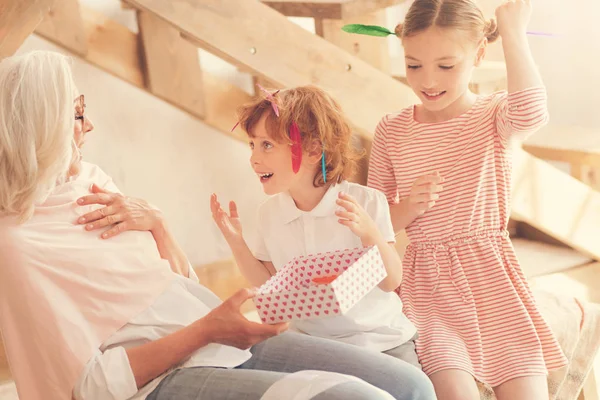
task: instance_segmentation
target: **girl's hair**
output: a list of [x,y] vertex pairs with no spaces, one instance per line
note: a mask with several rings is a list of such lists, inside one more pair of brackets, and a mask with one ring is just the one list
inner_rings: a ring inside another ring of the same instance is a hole
[[73,158],[74,112],[73,98],[76,91],[67,57],[54,52],[38,51],[19,56],[9,57],[0,62],[0,216],[15,214],[22,223],[32,215],[35,203],[44,200],[57,185],[65,181]]
[[403,24],[398,24],[395,29],[396,35],[401,38],[410,37],[422,32],[432,27],[446,28],[461,31],[469,35],[472,40],[477,43],[485,37],[489,43],[496,41],[499,35],[495,19],[486,20],[482,12],[474,0],[415,0],[409,9]]
[[[338,103],[323,90],[315,86],[309,85],[275,92],[272,98],[279,110],[279,118],[275,114],[270,100],[265,97],[260,97],[238,109],[239,123],[249,136],[253,137],[254,129],[262,116],[266,113],[265,123],[268,134],[275,142],[289,144],[293,144],[289,134],[291,123],[296,122],[301,133],[303,152],[314,151],[315,144],[321,146],[325,156],[327,175],[327,183],[338,183],[351,177],[355,170],[357,161],[361,156],[352,144],[352,130]],[[326,185],[320,168],[314,179],[314,187]]]

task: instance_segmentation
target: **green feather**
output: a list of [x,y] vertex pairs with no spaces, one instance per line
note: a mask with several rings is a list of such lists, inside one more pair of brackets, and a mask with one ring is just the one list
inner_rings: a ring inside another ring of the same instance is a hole
[[384,27],[373,25],[353,24],[349,24],[342,27],[342,30],[349,33],[361,34],[365,35],[383,37],[390,35],[395,35],[395,33],[391,31]]

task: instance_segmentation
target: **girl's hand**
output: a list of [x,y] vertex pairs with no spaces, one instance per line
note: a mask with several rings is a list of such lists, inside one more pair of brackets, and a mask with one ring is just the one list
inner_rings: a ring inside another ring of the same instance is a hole
[[498,29],[501,37],[505,38],[512,35],[525,35],[527,30],[527,26],[530,20],[532,12],[531,0],[507,0],[496,9],[496,17],[498,25]]
[[444,189],[441,185],[443,182],[443,178],[437,173],[422,176],[414,182],[408,197],[409,208],[416,216],[420,216],[433,207],[439,198],[439,193]]
[[344,209],[336,211],[336,214],[339,218],[338,222],[341,224],[346,226],[361,239],[363,246],[371,246],[377,243],[381,237],[378,227],[368,213],[358,203],[352,196],[341,192],[336,203]]

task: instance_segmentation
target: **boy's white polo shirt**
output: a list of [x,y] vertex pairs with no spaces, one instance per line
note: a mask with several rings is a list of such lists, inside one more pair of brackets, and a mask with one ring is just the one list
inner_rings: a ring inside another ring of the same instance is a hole
[[[344,181],[330,187],[321,201],[313,210],[307,212],[299,210],[288,193],[281,193],[271,197],[262,204],[259,210],[258,237],[252,250],[257,259],[272,262],[277,270],[296,257],[344,249],[362,247],[361,240],[347,227],[339,223],[335,212],[339,207],[336,203],[339,193],[343,192],[354,197],[373,219],[387,242],[395,242],[387,198],[377,190],[353,183]],[[292,328],[305,333],[370,348],[377,351],[384,351],[399,346],[412,338],[416,332],[416,327],[402,314],[402,303],[398,295],[393,292],[387,293],[376,287],[344,315],[311,320],[293,321]]]

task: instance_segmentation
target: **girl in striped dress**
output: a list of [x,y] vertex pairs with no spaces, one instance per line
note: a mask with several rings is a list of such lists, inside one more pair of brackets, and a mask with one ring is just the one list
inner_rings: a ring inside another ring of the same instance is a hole
[[[422,103],[383,117],[376,130],[369,170],[369,185],[386,193],[396,233],[405,228],[411,241],[405,254],[403,283],[399,289],[406,315],[418,327],[417,351],[424,370],[433,382],[439,399],[479,399],[475,379],[492,386],[499,400],[527,400],[548,399],[547,370],[566,366],[566,360],[555,338],[539,312],[506,231],[509,215],[511,171],[510,140],[533,133],[548,121],[546,93],[528,46],[525,30],[531,14],[530,0],[509,0],[496,10],[496,20],[487,21],[473,0],[415,0],[408,12],[404,23],[395,29],[405,49],[408,82]],[[483,60],[487,44],[495,40],[502,36],[508,79],[508,91],[480,97],[469,91],[468,86],[473,70]]]

